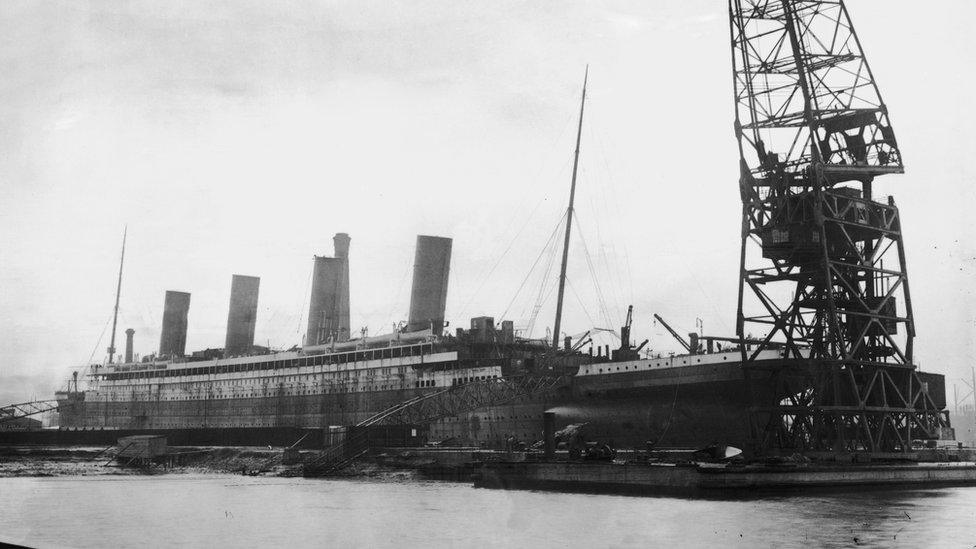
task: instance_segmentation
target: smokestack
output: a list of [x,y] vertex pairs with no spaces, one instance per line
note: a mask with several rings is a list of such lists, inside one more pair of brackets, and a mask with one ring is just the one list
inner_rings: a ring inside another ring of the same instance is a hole
[[501,322],[502,342],[508,344],[514,343],[514,325],[513,321],[509,320],[505,320]]
[[133,338],[135,330],[131,328],[127,328],[125,332],[126,336],[125,359],[125,363],[131,363],[133,360]]
[[441,335],[444,326],[446,303],[451,257],[452,239],[442,237],[418,235],[417,239],[408,325],[408,331],[417,331],[432,327],[434,334]]
[[555,454],[555,412],[545,412],[543,415],[544,450],[545,458],[552,459]]
[[348,255],[350,239],[347,233],[337,233],[334,238],[335,257],[314,256],[314,261],[307,334],[305,341],[305,347],[327,343],[331,340],[344,341],[350,339],[349,281]]
[[351,239],[347,233],[336,233],[333,238],[335,257],[341,260],[339,281],[336,294],[337,298],[336,308],[339,328],[338,335],[338,341],[346,341],[351,338],[350,325],[350,292],[349,269],[349,250]]
[[187,331],[187,320],[191,294],[186,292],[172,291],[167,291],[165,295],[163,322],[159,351],[160,356],[179,357],[184,357]]
[[224,352],[224,357],[236,356],[250,354],[253,345],[258,301],[260,278],[256,277],[234,274],[232,278],[231,293]]

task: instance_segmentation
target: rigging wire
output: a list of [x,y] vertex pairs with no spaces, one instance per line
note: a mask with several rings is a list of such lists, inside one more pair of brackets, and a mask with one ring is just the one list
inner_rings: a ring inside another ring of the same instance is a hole
[[609,282],[610,296],[613,301],[613,311],[617,318],[623,318],[620,304],[622,297],[620,289],[619,279],[614,277],[614,271],[620,270],[613,267],[606,253],[606,247],[603,240],[599,220],[600,216],[593,201],[590,201],[589,204],[597,222],[595,223],[597,240],[597,258],[607,272],[606,280]]
[[[614,198],[613,203],[615,211],[610,217],[611,221],[618,221],[624,219],[619,202],[616,198],[621,195],[618,188],[616,178],[610,168],[609,158],[602,134],[599,130],[598,123],[594,122],[590,126],[591,133],[594,135],[600,151],[610,188],[610,195]],[[627,278],[629,293],[627,301],[629,303],[633,302],[634,294],[632,273],[629,258],[629,252],[626,240],[622,240],[623,246],[623,255],[626,266],[624,272]],[[613,241],[611,241],[611,249],[616,256],[616,248]]]
[[[548,195],[543,195],[531,210],[525,221],[505,248],[492,267],[485,275],[460,311],[459,316],[463,318],[474,300],[480,293],[495,271],[532,220],[541,205],[548,200]],[[540,162],[537,172],[530,180],[534,181],[539,179],[546,165],[549,165],[549,160],[566,131],[575,116],[575,112],[570,112],[565,119],[560,130],[555,139],[549,146],[549,154],[544,162]],[[573,156],[567,156],[564,162],[553,176],[553,180],[563,175]],[[522,202],[519,202],[520,207],[514,211],[509,222],[504,227],[511,227],[520,214]],[[489,255],[495,255],[498,249],[497,245]]]
[[310,298],[310,288],[313,275],[314,265],[313,266],[313,270],[310,269],[305,290],[302,296],[302,304],[299,310],[299,316],[298,325],[295,334],[298,339],[303,344],[305,343],[301,335],[303,321],[307,303]]
[[675,384],[672,403],[668,418],[664,428],[658,437],[655,445],[663,440],[666,435],[669,431],[674,417],[678,396],[678,390],[680,386],[680,376]]
[[726,315],[722,314],[716,305],[715,301],[706,290],[700,279],[696,274],[694,269],[676,252],[673,246],[669,243],[667,249],[668,256],[673,262],[681,265],[684,269],[689,277],[694,283],[718,322],[727,334],[732,332],[731,326],[726,319]]
[[[388,311],[386,315],[385,324],[388,325],[392,325],[397,320],[404,320],[402,319],[394,319],[394,308],[401,306],[400,300],[407,280],[410,274],[410,262],[408,257],[403,269],[401,278],[394,298],[391,303]],[[409,303],[407,306],[409,310]]]
[[587,318],[591,326],[596,326],[597,324],[594,320],[586,307],[583,302],[574,286],[568,276],[567,279],[567,283],[577,300],[580,306]]
[[459,313],[459,317],[464,318],[464,314],[468,309],[474,300],[489,280],[508,253],[534,217],[539,208],[547,199],[544,195],[537,203],[515,235],[479,284]]
[[603,319],[611,327],[613,323],[610,318],[603,291],[593,264],[591,256],[582,230],[581,223],[577,223],[577,230],[583,247],[584,255],[596,292],[598,302]]
[[557,223],[546,242],[544,246],[530,268],[525,277],[513,296],[512,299],[504,311],[499,318],[503,321],[512,307],[525,285],[528,281],[542,257],[552,244],[553,241],[558,233],[566,214],[564,213]]
[[557,286],[552,279],[552,271],[557,253],[557,246],[553,245],[550,249],[549,256],[546,267],[542,275],[540,289],[533,307],[531,315],[527,324],[526,333],[530,336],[534,329],[535,323],[542,306],[548,299],[552,292]]
[[[615,229],[611,227],[611,237],[607,240],[603,240],[603,228],[598,220],[596,225],[598,238],[600,239],[599,256],[602,261],[604,268],[608,271],[616,315],[617,318],[625,318],[624,305],[631,302],[625,295],[624,284],[621,273],[623,270],[618,260],[619,255],[615,242],[622,239],[614,238]],[[607,217],[612,219],[620,216],[611,214],[609,210],[608,201],[604,195],[603,207]]]
[[[554,282],[551,278],[553,266],[557,252],[556,240],[554,240],[550,248],[549,248],[544,270],[540,278],[540,285],[538,293],[529,313],[529,318],[526,324],[526,334],[531,336],[531,333],[534,329],[536,319],[542,306],[547,300],[549,295],[551,295],[550,284]],[[526,313],[524,308],[519,318],[525,318]]]
[[100,346],[105,333],[111,320],[111,316],[106,322],[96,344],[91,353],[85,368],[88,368],[92,362],[95,354]]
[[[80,372],[79,377],[84,377],[89,372],[95,355],[100,346],[105,334],[112,319],[111,314],[106,322],[100,335],[92,351],[88,360]],[[70,388],[70,377],[69,379],[69,390]]]
[[[618,318],[624,318],[622,303],[633,303],[633,287],[629,264],[623,269],[617,259],[620,255],[615,244],[622,241],[626,253],[626,240],[613,236],[621,233],[620,220],[624,218],[619,203],[616,199],[619,194],[615,184],[615,179],[609,167],[609,161],[601,134],[593,123],[590,128],[591,139],[597,142],[598,147],[597,152],[603,161],[596,164],[605,170],[605,176],[600,178],[609,185],[609,193],[606,186],[598,187],[601,191],[597,196],[598,200],[590,200],[590,206],[594,214],[599,247],[598,256],[607,273],[614,312]],[[609,218],[611,238],[604,240],[604,232],[606,228],[600,220]],[[630,290],[627,296],[621,271],[625,271]]]

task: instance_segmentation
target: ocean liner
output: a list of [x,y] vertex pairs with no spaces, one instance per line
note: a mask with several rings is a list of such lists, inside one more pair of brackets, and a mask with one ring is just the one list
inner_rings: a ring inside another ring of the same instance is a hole
[[[694,354],[642,359],[629,343],[629,326],[624,326],[622,346],[614,350],[555,348],[547,340],[518,338],[511,320],[496,326],[492,317],[471,318],[470,328],[446,334],[444,317],[451,248],[450,238],[418,236],[409,319],[401,333],[351,339],[341,337],[348,331],[348,235],[337,234],[335,258],[315,257],[308,331],[303,348],[273,353],[253,346],[253,324],[257,303],[257,278],[234,276],[226,348],[183,355],[190,294],[167,292],[159,354],[134,362],[130,330],[123,361],[94,366],[67,391],[57,392],[61,430],[176,431],[252,430],[258,442],[261,434],[279,428],[320,430],[330,426],[355,425],[398,403],[454,386],[548,371],[564,376],[567,382],[554,391],[435,422],[424,436],[431,441],[452,439],[460,443],[496,446],[513,436],[527,441],[538,434],[539,419],[546,408],[561,407],[560,420],[590,422],[595,430],[622,443],[641,443],[650,438],[670,444],[687,445],[743,438],[748,395],[735,350],[708,352],[712,344],[695,344]],[[772,361],[778,355],[767,351]]]
[[[94,366],[56,394],[61,431],[167,433],[177,441],[215,440],[252,443],[283,440],[280,434],[320,433],[332,426],[356,426],[395,406],[462,385],[501,383],[524,376],[547,376],[560,381],[553,388],[423,423],[416,437],[431,442],[451,440],[458,444],[503,447],[514,439],[538,440],[543,412],[557,409],[560,423],[586,423],[590,432],[624,447],[651,444],[690,447],[724,444],[746,447],[756,434],[749,415],[757,403],[778,403],[798,398],[808,387],[787,388],[769,377],[787,363],[803,368],[805,350],[746,338],[692,337],[685,354],[653,357],[630,343],[630,311],[617,348],[588,346],[586,336],[573,341],[562,337],[560,329],[586,87],[584,81],[552,340],[521,338],[509,319],[499,323],[487,316],[471,318],[469,328],[446,332],[445,311],[452,243],[447,237],[418,236],[407,325],[388,335],[352,338],[349,316],[349,236],[341,232],[334,237],[334,257],[314,257],[307,331],[303,346],[279,353],[253,345],[259,279],[234,275],[225,348],[185,354],[189,293],[167,292],[159,354],[134,361],[129,329],[124,360],[114,362],[114,324],[108,363]],[[944,376],[920,373],[927,397],[939,411],[945,409]]]

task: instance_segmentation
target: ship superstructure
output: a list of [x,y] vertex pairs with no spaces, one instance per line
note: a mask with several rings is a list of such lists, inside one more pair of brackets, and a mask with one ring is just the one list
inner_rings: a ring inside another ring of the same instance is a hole
[[[693,339],[684,355],[642,358],[630,341],[632,310],[621,330],[622,340],[617,349],[587,347],[587,335],[556,348],[548,340],[520,338],[509,319],[497,325],[492,317],[472,317],[469,327],[446,333],[444,317],[450,258],[450,239],[420,236],[414,274],[423,278],[411,295],[411,316],[404,330],[392,334],[343,340],[337,330],[324,342],[276,353],[252,344],[258,280],[234,277],[227,338],[234,341],[234,349],[212,349],[183,355],[189,294],[167,299],[172,314],[164,316],[166,353],[133,361],[132,332],[127,332],[126,361],[91,367],[82,385],[57,393],[61,430],[191,433],[233,430],[243,434],[235,440],[260,444],[271,429],[324,430],[331,426],[356,425],[398,404],[460,386],[499,383],[526,376],[549,376],[560,380],[555,389],[439,419],[424,427],[425,439],[501,447],[513,438],[530,441],[537,436],[539,418],[546,409],[561,407],[560,421],[584,423],[620,444],[640,445],[650,440],[660,444],[693,445],[741,440],[746,434],[747,389],[736,347],[715,350],[712,340]],[[329,304],[348,303],[348,285],[312,284]],[[782,358],[781,350],[763,350],[759,360],[775,361]],[[327,314],[337,309],[312,304]],[[315,272],[321,274],[317,258]]]
[[[171,432],[233,429],[256,433],[249,441],[259,442],[268,429],[323,429],[337,425],[355,425],[399,403],[462,385],[499,382],[527,375],[558,376],[562,380],[555,390],[433,421],[424,434],[430,440],[452,439],[460,443],[500,446],[512,437],[529,440],[537,434],[539,416],[554,405],[567,408],[560,421],[591,423],[619,441],[637,444],[651,438],[682,445],[708,442],[744,419],[746,394],[735,349],[710,353],[712,345],[696,345],[685,355],[642,359],[629,341],[631,314],[621,332],[624,338],[618,349],[583,348],[586,336],[557,348],[547,340],[519,338],[512,321],[502,321],[497,327],[492,317],[472,317],[469,327],[446,333],[444,317],[450,258],[450,239],[420,236],[414,271],[422,280],[411,295],[411,316],[403,332],[344,340],[338,330],[327,341],[277,353],[252,345],[258,279],[234,277],[227,334],[235,347],[183,354],[189,293],[166,299],[172,314],[164,316],[164,353],[133,362],[132,333],[127,331],[125,362],[93,366],[80,384],[58,393],[60,429]],[[348,285],[312,284],[334,308],[311,305],[330,314],[338,303],[348,303]],[[777,352],[767,351],[770,360],[778,357]],[[322,273],[317,258],[315,273]],[[349,267],[338,265],[337,274]]]

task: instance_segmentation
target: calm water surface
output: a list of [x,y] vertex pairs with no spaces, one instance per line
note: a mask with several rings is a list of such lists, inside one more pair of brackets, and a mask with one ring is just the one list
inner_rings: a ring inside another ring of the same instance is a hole
[[0,540],[40,547],[276,547],[286,545],[304,547],[360,546],[379,547],[734,547],[976,547],[976,487],[904,491],[865,491],[845,494],[721,501],[475,489],[465,484],[430,482],[390,482],[347,480],[314,480],[254,477],[170,475],[151,477],[0,478]]

